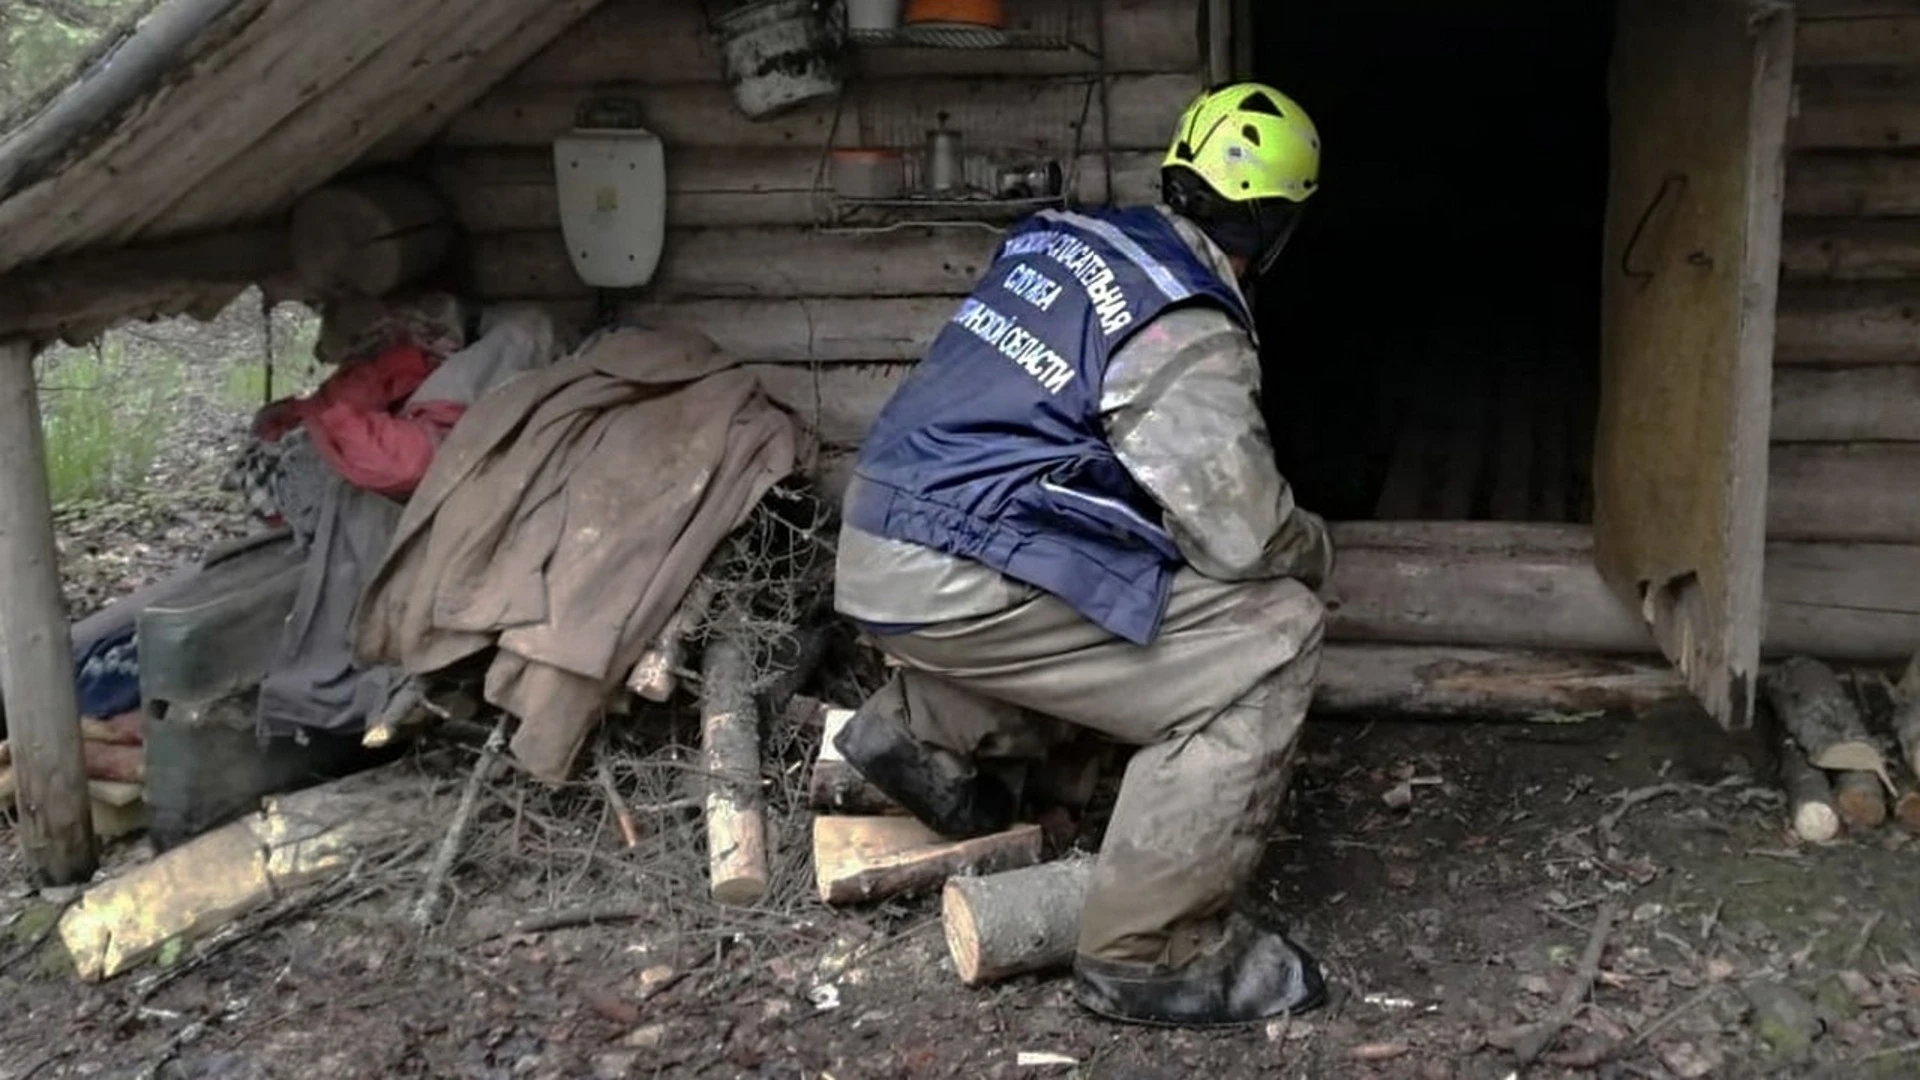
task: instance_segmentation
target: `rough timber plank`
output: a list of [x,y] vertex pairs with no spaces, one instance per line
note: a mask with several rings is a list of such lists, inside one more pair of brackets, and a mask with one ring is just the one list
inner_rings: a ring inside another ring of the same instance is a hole
[[209,227],[225,220],[233,205],[260,206],[272,203],[277,193],[313,189],[366,155],[398,126],[394,102],[396,93],[427,113],[418,139],[428,136],[448,110],[461,108],[484,92],[496,75],[510,70],[543,40],[573,22],[601,0],[557,0],[529,9],[519,0],[492,0],[484,6],[422,5],[422,9],[436,13],[437,23],[423,25],[415,36],[385,42],[339,86],[286,119],[224,170],[219,182],[187,191],[164,212],[171,227],[194,229]]
[[221,168],[311,100],[350,75],[363,59],[387,40],[431,18],[436,4],[409,9],[396,21],[393,6],[373,0],[343,0],[323,5],[282,0],[263,9],[251,24],[199,62],[189,78],[147,108],[147,122],[121,127],[69,168],[0,204],[0,269],[71,249],[71,237],[125,241],[154,206],[211,180]]

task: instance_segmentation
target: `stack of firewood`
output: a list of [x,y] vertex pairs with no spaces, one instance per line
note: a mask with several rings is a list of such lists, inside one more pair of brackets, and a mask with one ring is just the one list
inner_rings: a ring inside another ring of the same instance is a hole
[[1897,765],[1889,766],[1883,742],[1868,728],[1868,710],[1831,667],[1802,656],[1780,663],[1765,682],[1766,697],[1783,730],[1780,749],[1782,779],[1788,796],[1793,830],[1802,840],[1825,843],[1836,839],[1844,831],[1858,835],[1884,826],[1891,817],[1910,831],[1920,832],[1920,656],[1916,656],[1898,683],[1890,688],[1891,733],[1899,748]]
[[849,710],[822,707],[822,745],[809,780],[809,802],[816,812],[813,857],[820,897],[829,904],[847,905],[940,892],[947,945],[958,974],[967,985],[978,985],[1023,973],[1056,967],[1070,962],[1093,859],[1076,855],[1046,863],[1043,829],[1026,822],[999,833],[963,841],[947,840],[913,819],[863,779],[834,749],[834,737],[853,714]]

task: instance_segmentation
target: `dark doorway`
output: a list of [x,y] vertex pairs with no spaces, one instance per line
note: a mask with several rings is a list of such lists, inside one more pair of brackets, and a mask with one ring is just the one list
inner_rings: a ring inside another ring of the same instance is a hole
[[1501,0],[1288,0],[1254,5],[1255,76],[1294,96],[1318,124],[1324,147],[1322,187],[1288,252],[1257,291],[1269,415],[1280,462],[1305,505],[1338,519],[1589,521],[1588,467],[1596,402],[1602,236],[1607,184],[1606,81],[1612,14],[1608,0],[1549,3]]

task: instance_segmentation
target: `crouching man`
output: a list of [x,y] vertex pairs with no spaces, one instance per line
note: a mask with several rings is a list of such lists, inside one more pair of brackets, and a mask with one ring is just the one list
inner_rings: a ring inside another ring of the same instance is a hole
[[891,681],[860,708],[835,744],[868,781],[939,832],[957,839],[1007,828],[1019,810],[1022,769],[1079,728],[1134,746],[1083,912],[1074,971],[1077,1000],[1097,1014],[1134,1022],[1203,1026],[1247,1023],[1312,1007],[1325,995],[1315,960],[1278,930],[1234,909],[1233,899],[1254,872],[1275,819],[1319,664],[1324,612],[1314,592],[1331,572],[1332,554],[1323,520],[1298,506],[1277,469],[1259,405],[1261,371],[1252,318],[1240,285],[1271,267],[1317,185],[1320,151],[1315,127],[1298,105],[1272,87],[1243,83],[1205,93],[1182,116],[1163,170],[1163,206],[1035,214],[1009,231],[986,274],[879,416],[866,440],[844,505],[836,604],[896,663]]

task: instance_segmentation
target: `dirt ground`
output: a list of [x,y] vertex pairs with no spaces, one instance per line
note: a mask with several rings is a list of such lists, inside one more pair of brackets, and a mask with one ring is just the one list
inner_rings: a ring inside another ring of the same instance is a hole
[[[1893,827],[1816,851],[1792,844],[1760,753],[1691,713],[1529,726],[1321,720],[1312,725],[1288,831],[1274,842],[1259,885],[1327,966],[1335,997],[1313,1015],[1223,1034],[1116,1026],[1076,1011],[1065,978],[1029,976],[978,992],[958,985],[929,899],[836,913],[810,899],[804,820],[787,823],[775,892],[765,910],[722,914],[704,903],[697,872],[698,814],[642,806],[648,842],[627,850],[591,788],[548,796],[495,784],[469,863],[455,875],[450,919],[424,939],[399,918],[420,885],[419,851],[316,902],[294,897],[254,920],[238,945],[85,987],[61,972],[59,949],[35,945],[55,910],[10,867],[0,871],[0,1077],[781,1077],[1366,1078],[1920,1076],[1920,871],[1907,836]],[[1572,982],[1607,912],[1591,998],[1529,1069],[1512,1052]],[[514,920],[590,913],[619,921],[544,929]],[[420,761],[456,783],[471,759],[449,751]]]

